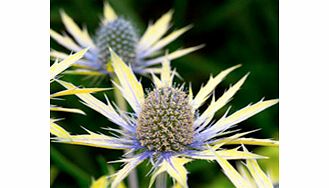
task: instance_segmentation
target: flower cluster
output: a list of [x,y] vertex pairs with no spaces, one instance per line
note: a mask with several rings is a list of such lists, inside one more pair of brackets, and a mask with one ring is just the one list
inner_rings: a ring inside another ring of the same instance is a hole
[[[104,17],[93,41],[85,28],[81,30],[66,13],[60,12],[67,30],[73,37],[75,41],[70,38],[51,31],[51,37],[64,46],[73,51],[78,51],[85,47],[90,48],[69,56],[61,52],[52,51],[51,55],[57,58],[64,59],[62,65],[54,64],[61,72],[74,63],[81,67],[73,71],[106,74],[111,73],[113,84],[134,112],[129,112],[119,107],[106,97],[106,104],[89,93],[106,90],[97,88],[80,88],[71,83],[53,78],[59,73],[52,75],[51,79],[57,82],[67,89],[65,94],[74,94],[87,106],[101,114],[119,127],[117,128],[109,127],[108,129],[112,134],[106,135],[85,129],[88,133],[79,135],[71,134],[52,121],[51,127],[52,141],[57,142],[126,151],[127,153],[123,158],[115,162],[124,162],[124,166],[109,178],[103,177],[93,183],[93,187],[99,184],[109,185],[113,188],[118,187],[131,171],[144,161],[148,161],[152,164],[151,175],[149,186],[151,187],[160,174],[166,173],[171,176],[175,184],[185,188],[188,188],[187,173],[184,165],[194,160],[204,160],[217,161],[224,171],[226,175],[236,187],[273,187],[273,183],[259,167],[256,160],[267,158],[248,151],[245,146],[249,145],[270,146],[278,146],[278,142],[270,139],[258,139],[245,136],[255,131],[241,132],[236,128],[239,123],[278,103],[278,99],[266,100],[262,99],[258,102],[247,106],[233,113],[228,111],[219,119],[215,119],[215,113],[226,105],[238,91],[248,77],[248,73],[226,90],[220,97],[216,98],[213,92],[228,74],[241,66],[237,65],[227,69],[210,78],[208,82],[193,95],[191,83],[187,89],[184,84],[178,85],[173,83],[177,72],[171,68],[170,60],[174,59],[200,48],[195,47],[179,50],[173,53],[151,59],[158,51],[189,29],[188,27],[175,31],[162,39],[169,27],[172,11],[168,12],[155,23],[150,25],[143,36],[139,37],[133,25],[129,20],[117,16],[109,4],[104,5]],[[150,74],[153,85],[144,87],[135,74],[146,74]],[[248,172],[240,163],[238,172],[227,160],[245,160]],[[149,68],[156,64],[161,64],[161,67]],[[212,98],[210,103],[205,102]],[[61,96],[60,93],[54,96]]]

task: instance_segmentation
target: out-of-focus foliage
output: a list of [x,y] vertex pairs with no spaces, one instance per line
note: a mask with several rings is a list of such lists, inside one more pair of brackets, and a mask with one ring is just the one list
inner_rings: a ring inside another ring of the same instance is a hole
[[[142,34],[150,20],[155,20],[170,9],[174,9],[173,24],[172,28],[179,28],[192,23],[193,28],[171,44],[168,48],[175,49],[182,46],[186,47],[205,43],[206,47],[198,51],[173,61],[173,65],[186,82],[192,82],[195,92],[208,80],[210,74],[214,75],[224,69],[237,64],[244,65],[232,73],[216,91],[217,96],[223,93],[230,83],[235,83],[247,72],[251,73],[241,90],[236,94],[234,99],[230,102],[233,111],[245,106],[251,101],[256,102],[263,97],[267,99],[278,98],[278,1],[272,0],[224,0],[212,1],[208,0],[200,1],[176,0],[165,1],[145,0],[110,0],[109,2],[118,13],[133,21]],[[106,161],[115,160],[122,154],[118,151],[52,143],[51,152],[52,176],[52,187],[88,187],[92,181],[92,176],[96,179],[109,172]],[[51,0],[51,28],[57,31],[65,31],[60,18],[59,10],[63,9],[81,26],[86,25],[92,35],[98,26],[104,2],[100,0]],[[75,96],[68,96],[60,100],[51,102],[57,105],[78,108],[84,111],[87,115],[52,112],[52,116],[66,118],[59,123],[67,130],[76,133],[83,133],[82,125],[92,131],[99,131],[101,127],[114,126],[106,118],[84,106]],[[195,161],[187,165],[189,185],[194,188],[208,187],[212,188],[233,187],[232,183],[228,180],[218,168],[217,164],[203,161]],[[278,139],[278,105],[277,105],[242,123],[239,127],[246,130],[262,128],[251,136],[259,138],[273,138]],[[61,78],[77,85],[92,87],[91,80],[80,76],[66,75]],[[150,165],[143,163],[138,169],[140,187],[147,187],[150,179],[145,177],[150,169]],[[259,161],[263,168],[277,174],[278,166],[278,160]],[[271,153],[278,153],[277,149],[272,147],[263,152],[261,148],[256,148],[255,152],[275,158]],[[51,94],[63,88],[54,82],[51,86]],[[109,81],[105,79],[97,86],[106,88],[111,86]],[[51,47],[58,50],[64,50],[52,40]],[[105,91],[113,101],[113,90]],[[102,93],[96,93],[95,96],[104,99]],[[218,118],[225,112],[225,108],[217,114]],[[113,169],[118,169],[120,164],[112,164]],[[147,78],[141,79],[145,84],[149,83]]]

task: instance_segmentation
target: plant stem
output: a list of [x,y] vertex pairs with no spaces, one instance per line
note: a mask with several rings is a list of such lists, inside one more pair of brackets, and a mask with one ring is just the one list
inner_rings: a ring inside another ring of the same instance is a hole
[[52,165],[51,164],[50,171],[50,188],[52,186],[59,173],[59,170],[56,166]]
[[[127,111],[127,104],[123,96],[122,95],[120,90],[116,87],[114,87],[114,94],[116,102],[116,103],[120,109],[120,110]],[[135,169],[133,169],[130,173],[128,177],[129,188],[138,188],[138,178],[137,173]],[[118,83],[118,78],[114,76],[113,75],[113,80]],[[131,153],[127,154],[127,157],[132,157],[132,155],[134,154]],[[128,152],[128,149],[127,151],[124,152]]]
[[91,182],[91,176],[78,167],[64,156],[58,151],[53,147],[51,145],[51,150],[50,155],[51,153],[51,158],[56,166],[61,170],[73,176],[80,184],[80,186],[85,187],[89,186]]
[[166,188],[167,178],[166,172],[162,172],[164,173],[159,174],[156,179],[156,188]]
[[130,173],[128,177],[128,181],[129,185],[130,188],[138,188],[138,180],[137,173],[135,169],[133,169]]
[[[123,96],[122,95],[120,90],[116,87],[114,87],[114,93],[115,101],[118,106],[121,109],[119,110],[126,111],[127,111],[127,104]],[[117,84],[118,82],[118,81],[117,77],[112,76],[115,78],[113,79]]]

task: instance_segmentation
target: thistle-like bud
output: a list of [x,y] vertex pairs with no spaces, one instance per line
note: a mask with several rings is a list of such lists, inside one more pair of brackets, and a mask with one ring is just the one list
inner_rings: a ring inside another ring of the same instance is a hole
[[193,126],[194,117],[191,106],[189,103],[186,93],[176,88],[167,87],[155,89],[149,93],[142,107],[142,110],[138,116],[137,127],[137,137],[142,145],[153,151],[182,151],[186,149],[188,144],[191,144],[193,139]]
[[115,20],[107,23],[101,26],[98,30],[95,37],[95,44],[99,51],[98,59],[102,64],[106,64],[110,58],[110,54],[109,47],[120,56],[123,61],[128,64],[136,62],[136,46],[138,41],[138,37],[134,27],[132,26],[130,22],[122,18],[119,18]]

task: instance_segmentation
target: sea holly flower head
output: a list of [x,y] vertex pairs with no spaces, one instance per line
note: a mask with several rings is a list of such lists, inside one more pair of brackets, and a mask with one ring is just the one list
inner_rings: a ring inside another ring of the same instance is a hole
[[138,41],[138,36],[136,30],[131,23],[123,18],[118,18],[114,20],[106,22],[105,24],[101,25],[97,32],[95,36],[95,45],[99,50],[98,61],[105,66],[110,58],[109,46],[121,57],[123,61],[129,64],[135,64],[137,60],[136,57],[136,49]]
[[188,145],[192,143],[193,135],[193,115],[192,108],[184,91],[177,88],[169,87],[164,87],[162,88],[156,88],[151,92],[150,92],[145,100],[141,111],[138,116],[137,122],[136,135],[140,143],[149,150],[168,152],[171,151],[184,151]]
[[[122,180],[136,167],[143,161],[148,160],[153,164],[150,182],[151,187],[156,177],[166,171],[181,187],[187,187],[187,171],[184,165],[194,159],[213,160],[224,159],[219,162],[224,170],[227,166],[226,160],[257,159],[264,157],[236,147],[232,149],[225,149],[225,145],[248,145],[277,146],[278,142],[268,139],[245,138],[244,136],[251,132],[238,132],[238,130],[231,130],[239,123],[267,108],[277,103],[279,100],[262,100],[246,107],[230,115],[228,111],[217,121],[213,120],[214,114],[229,102],[242,85],[246,79],[247,75],[242,78],[217,99],[213,96],[210,104],[203,113],[195,113],[211,95],[218,84],[231,72],[241,65],[235,66],[221,72],[209,80],[194,97],[190,86],[188,93],[184,89],[184,84],[177,88],[173,82],[176,70],[171,70],[169,61],[166,57],[162,63],[160,78],[152,73],[154,88],[145,94],[141,83],[135,76],[131,67],[124,63],[116,53],[110,50],[113,69],[118,81],[113,83],[120,91],[133,110],[133,114],[123,112],[112,104],[107,98],[107,105],[90,94],[76,94],[80,99],[88,106],[105,116],[112,122],[118,125],[121,129],[109,128],[114,136],[95,133],[87,130],[88,134],[79,135],[63,134],[55,134],[54,140],[58,142],[114,149],[128,150],[132,157],[124,158],[116,162],[124,162],[125,166],[112,176],[113,180],[111,184],[112,188],[117,187]],[[68,89],[76,88],[76,86],[59,80],[59,83]],[[234,178],[230,174],[226,174],[230,178]]]
[[[188,26],[172,32],[166,35],[171,26],[170,22],[174,11],[169,11],[153,24],[150,24],[144,33],[140,37],[134,25],[130,20],[116,14],[109,4],[105,2],[103,17],[99,27],[96,32],[95,36],[91,37],[85,27],[82,29],[63,11],[61,11],[62,20],[68,32],[72,38],[66,34],[62,35],[52,30],[50,32],[51,37],[60,44],[71,51],[78,51],[87,46],[90,50],[84,55],[84,59],[79,60],[76,64],[77,69],[73,71],[67,71],[73,74],[94,75],[105,75],[113,72],[113,68],[109,62],[111,53],[110,55],[109,47],[120,56],[123,61],[131,66],[134,72],[140,74],[145,74],[151,71],[155,72],[159,72],[159,68],[154,66],[162,63],[164,57],[161,50],[192,27]],[[167,58],[171,60],[182,56],[201,48],[202,46],[193,47],[177,50],[167,55]],[[64,58],[68,56],[65,53],[52,50],[51,55],[56,58]]]

